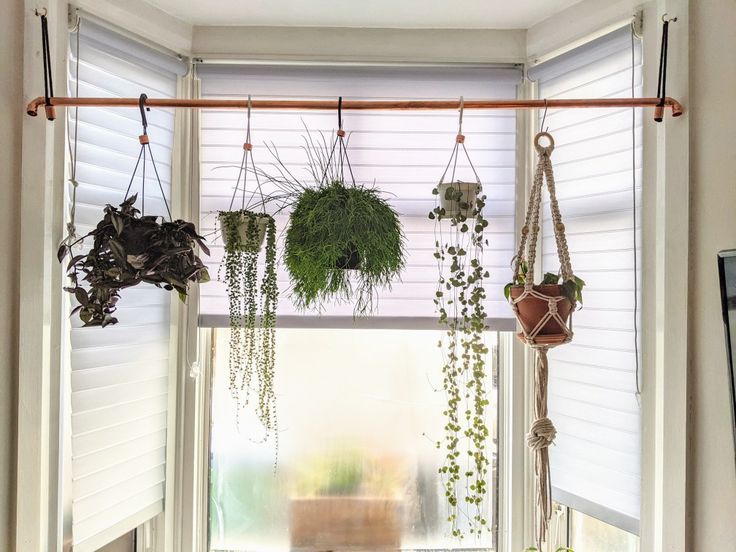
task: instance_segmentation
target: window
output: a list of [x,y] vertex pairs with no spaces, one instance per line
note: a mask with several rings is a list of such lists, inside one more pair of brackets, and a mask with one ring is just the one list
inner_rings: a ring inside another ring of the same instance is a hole
[[[95,550],[163,511],[166,470],[169,354],[169,292],[150,286],[141,286],[127,290],[117,312],[120,323],[101,331],[99,327],[84,328],[77,317],[70,317],[66,350],[70,394],[67,398],[71,421],[71,489],[71,539],[75,551]],[[140,125],[137,110],[86,108],[78,110],[78,122],[73,121],[75,112],[70,109],[72,139],[77,128],[77,155],[76,228],[80,237],[93,229],[101,218],[105,204],[121,204],[138,156]],[[175,97],[177,76],[185,71],[184,64],[85,19],[80,22],[79,50],[75,34],[71,36],[69,87],[73,94],[78,83],[80,97],[135,97],[144,91],[156,97]],[[170,197],[174,117],[172,111],[159,109],[149,113],[149,132],[165,193]],[[146,192],[146,214],[164,214],[163,202],[157,187],[149,185]],[[141,182],[136,178],[131,192],[139,192]],[[74,193],[69,185],[68,198]]]
[[[248,550],[329,549],[355,546],[372,549],[442,550],[495,547],[493,531],[479,541],[450,539],[444,493],[437,470],[443,463],[435,444],[443,428],[444,395],[441,391],[441,360],[433,299],[436,289],[433,222],[426,217],[434,205],[433,189],[443,172],[457,133],[457,114],[449,112],[423,113],[380,111],[344,113],[355,181],[379,187],[400,215],[407,237],[408,264],[401,281],[380,293],[376,316],[353,321],[351,305],[329,305],[321,315],[299,312],[289,300],[288,277],[281,271],[277,339],[277,391],[281,425],[278,470],[273,474],[273,443],[257,445],[258,427],[233,411],[234,403],[227,391],[227,332],[216,329],[211,456],[210,536],[212,550]],[[518,67],[283,65],[214,65],[198,65],[202,97],[226,97],[335,99],[336,92],[350,99],[441,99],[514,97],[521,75]],[[516,177],[516,113],[478,110],[466,113],[462,132],[486,192],[489,227],[485,263],[492,275],[487,290],[488,346],[497,344],[497,332],[514,329],[513,315],[503,299],[502,287],[510,278],[509,259],[513,256]],[[202,113],[200,142],[201,218],[204,233],[213,230],[216,210],[229,208],[244,139],[245,117],[233,117],[231,112],[213,110]],[[252,137],[256,163],[266,168],[272,162],[262,142],[274,143],[289,169],[300,175],[306,161],[301,148],[305,128],[331,137],[337,122],[336,112],[259,110],[252,114]],[[200,327],[228,327],[226,287],[215,283],[202,288]],[[488,520],[495,525],[496,482],[489,491]],[[221,242],[212,246],[211,273],[215,275],[222,252]],[[489,380],[493,417],[487,424],[495,429],[496,391]],[[289,219],[282,215],[276,222],[282,229]],[[315,524],[315,517],[338,522]],[[496,441],[488,449],[497,459]],[[473,175],[466,163],[458,169]]]
[[[353,547],[374,550],[435,550],[488,548],[494,546],[491,533],[479,541],[467,536],[462,543],[448,536],[444,491],[437,473],[445,454],[434,445],[443,432],[445,398],[439,378],[437,342],[440,332],[428,330],[279,329],[277,341],[277,380],[279,425],[278,466],[274,472],[275,442],[260,442],[259,422],[247,411],[238,412],[228,389],[228,330],[216,330],[213,369],[210,492],[210,549],[214,551],[330,550]],[[489,418],[487,422],[492,433],[487,456],[493,459],[488,522],[495,527],[497,487],[497,333],[490,332],[485,340],[492,352],[488,359]]]
[[[634,534],[639,532],[641,471],[640,436],[640,411],[637,399],[638,358],[637,327],[640,267],[637,257],[640,246],[640,217],[642,141],[641,110],[587,110],[549,110],[543,122],[557,141],[552,157],[558,196],[575,273],[586,282],[582,309],[574,315],[574,341],[550,352],[549,415],[557,427],[556,445],[550,448],[553,494],[556,501]],[[537,81],[539,98],[629,97],[642,95],[641,46],[628,26],[529,70],[529,76]],[[543,223],[543,271],[558,272],[558,263],[548,208]]]
[[639,540],[637,536],[578,511],[569,509],[569,544],[575,551],[626,552],[639,552]]

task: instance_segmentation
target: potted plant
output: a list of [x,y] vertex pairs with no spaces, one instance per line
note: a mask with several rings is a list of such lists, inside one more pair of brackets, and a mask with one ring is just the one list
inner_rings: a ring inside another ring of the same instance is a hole
[[[518,320],[527,334],[531,333],[541,322],[548,312],[549,301],[541,297],[563,298],[557,303],[557,309],[562,319],[567,320],[575,305],[582,307],[582,292],[585,282],[574,274],[571,279],[564,281],[561,273],[547,272],[540,283],[531,288],[542,295],[531,295],[516,303]],[[522,257],[519,273],[514,276],[514,280],[506,285],[504,289],[504,294],[507,301],[516,301],[524,292],[527,281],[528,264]],[[555,341],[565,334],[565,330],[556,319],[548,317],[537,333],[540,339]]]
[[[249,95],[248,103],[246,137],[243,147],[243,154],[229,209],[217,213],[224,245],[224,256],[220,267],[225,269],[224,279],[228,294],[230,336],[229,359],[229,388],[239,407],[249,405],[251,387],[256,387],[258,401],[256,413],[268,436],[273,433],[278,455],[278,438],[275,388],[275,331],[278,296],[276,261],[276,226],[274,218],[265,211],[270,198],[264,196],[253,157],[253,148],[250,140],[251,100]],[[249,162],[256,181],[256,186],[248,198],[247,185]],[[258,261],[265,240],[265,264],[260,283]],[[239,190],[241,194],[240,209],[233,209]]]
[[441,182],[437,187],[440,208],[444,209],[446,218],[463,214],[466,218],[472,216],[472,212],[476,199],[481,193],[481,186],[479,182],[464,182],[459,180],[452,182]]
[[445,334],[438,344],[443,354],[443,388],[447,398],[444,442],[436,442],[437,447],[446,449],[445,461],[439,469],[448,503],[449,513],[448,518],[453,536],[464,537],[462,525],[467,525],[471,534],[477,535],[489,529],[487,520],[489,459],[487,455],[487,444],[490,434],[486,421],[488,404],[485,360],[488,350],[484,342],[484,333],[486,329],[485,292],[484,282],[490,275],[483,265],[482,253],[487,241],[484,233],[488,223],[484,215],[485,199],[477,173],[475,183],[468,185],[455,180],[454,171],[460,149],[468,156],[463,135],[459,133],[448,166],[454,166],[450,183],[443,182],[446,172],[432,191],[438,201],[429,216],[436,224],[435,256],[439,272],[434,301]]
[[[224,243],[224,256],[221,266],[224,270],[229,306],[230,344],[229,351],[230,391],[242,406],[249,404],[249,394],[252,386],[256,386],[258,402],[256,412],[267,434],[277,435],[276,399],[274,387],[275,371],[275,331],[278,296],[276,261],[276,225],[272,216],[243,209],[235,211],[221,211],[218,216]],[[265,239],[265,265],[260,283],[258,281],[258,259]]]
[[354,301],[355,316],[370,314],[374,308],[377,288],[390,285],[399,275],[405,264],[404,235],[398,215],[377,189],[356,183],[352,176],[344,141],[345,131],[339,130],[335,142],[330,146],[323,134],[320,143],[314,140],[308,130],[304,148],[309,161],[310,181],[304,182],[294,176],[281,160],[275,147],[270,148],[276,161],[277,174],[265,176],[279,188],[283,207],[292,207],[290,223],[286,233],[284,259],[293,284],[293,300],[300,309],[320,309],[329,301],[347,302]]
[[314,457],[303,463],[296,486],[296,495],[291,500],[289,511],[291,550],[336,550],[355,548],[374,550],[383,549],[394,550],[399,548],[401,543],[402,502],[400,496],[400,470],[390,460],[375,457],[365,452],[347,450]]
[[[104,217],[90,233],[72,243],[60,245],[57,256],[60,262],[67,256],[72,255],[66,270],[72,284],[64,289],[74,295],[79,305],[73,309],[72,315],[78,313],[85,326],[105,326],[117,323],[117,318],[113,316],[121,290],[144,282],[169,290],[176,290],[181,300],[186,301],[189,284],[193,282],[205,282],[209,280],[207,269],[193,249],[197,244],[205,254],[209,254],[202,237],[198,235],[193,224],[182,220],[164,221],[155,216],[139,216],[140,212],[133,206],[138,196],[134,195],[124,200],[119,209],[107,204],[104,210]],[[72,247],[89,237],[93,238],[92,248],[86,253],[73,256]]]

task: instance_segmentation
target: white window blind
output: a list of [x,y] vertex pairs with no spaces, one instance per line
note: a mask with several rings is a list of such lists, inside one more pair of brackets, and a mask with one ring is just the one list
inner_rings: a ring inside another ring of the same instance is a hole
[[[122,292],[115,326],[82,328],[77,316],[70,319],[69,340],[71,379],[71,412],[72,534],[74,551],[93,551],[161,512],[164,500],[168,389],[170,293],[152,286],[141,285]],[[74,94],[78,78],[79,96],[106,97],[135,97],[144,92],[152,97],[175,97],[177,76],[186,70],[182,63],[83,18],[78,53],[75,34],[70,35],[71,47],[68,82],[70,93]],[[76,223],[79,236],[91,231],[103,215],[104,205],[122,203],[139,151],[140,117],[138,109],[82,108],[78,110],[77,189]],[[172,111],[156,109],[148,113],[150,142],[166,195],[170,194],[174,119]],[[151,179],[146,185],[146,214],[166,214],[157,184]],[[70,109],[69,132],[74,139],[74,111]],[[131,191],[140,192],[140,169]]]
[[[426,217],[436,201],[431,192],[445,169],[457,131],[457,112],[348,111],[343,113],[345,130],[350,134],[348,153],[357,183],[376,185],[399,212],[407,238],[408,262],[401,281],[380,292],[376,316],[353,321],[351,304],[328,305],[321,316],[297,311],[289,298],[289,279],[284,266],[280,266],[278,326],[314,326],[437,327],[433,301],[438,273],[434,253],[434,223]],[[515,67],[434,67],[201,65],[198,69],[203,97],[239,98],[324,99],[405,99],[515,98],[521,72]],[[514,329],[511,312],[503,300],[503,286],[510,278],[509,262],[514,249],[514,210],[516,167],[516,114],[512,111],[475,111],[465,111],[463,130],[468,149],[488,197],[489,243],[484,260],[491,273],[487,307],[490,325],[495,329]],[[237,177],[245,131],[245,113],[209,110],[201,116],[201,224],[205,233],[214,229],[217,210],[227,210]],[[256,110],[252,116],[252,138],[256,163],[268,171],[273,160],[262,144],[274,142],[283,161],[296,176],[306,178],[306,158],[301,148],[306,126],[315,137],[321,131],[332,141],[337,123],[337,113],[320,111]],[[201,288],[201,324],[207,326],[227,326],[227,300],[225,284],[213,281]],[[211,246],[210,269],[214,276],[223,253],[221,239]],[[457,173],[461,179],[472,179],[472,173],[466,162]],[[277,217],[279,232],[287,226],[288,215]]]
[[[583,292],[584,307],[574,315],[574,342],[550,352],[549,411],[558,431],[555,446],[550,448],[553,496],[557,501],[633,533],[638,533],[640,504],[640,411],[636,397],[635,296],[635,259],[640,234],[639,217],[634,221],[633,200],[639,204],[641,185],[641,111],[632,116],[632,109],[549,110],[545,123],[557,142],[552,158],[555,171],[558,198],[565,225],[574,272],[588,283]],[[539,98],[631,97],[632,93],[632,36],[628,26],[530,70],[530,77],[538,81]],[[543,270],[556,272],[559,267],[547,201],[543,230]],[[634,40],[633,94],[640,96],[643,88],[640,41]]]

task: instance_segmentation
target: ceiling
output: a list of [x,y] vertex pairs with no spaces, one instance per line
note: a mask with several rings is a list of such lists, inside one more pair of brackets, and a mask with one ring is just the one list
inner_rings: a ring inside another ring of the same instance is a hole
[[526,29],[581,0],[145,0],[150,4],[177,18],[194,25],[314,26],[333,27],[424,28],[453,28]]

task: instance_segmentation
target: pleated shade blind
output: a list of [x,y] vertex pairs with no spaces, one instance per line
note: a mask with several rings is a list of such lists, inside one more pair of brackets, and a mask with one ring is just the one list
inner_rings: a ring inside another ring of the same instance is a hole
[[[557,501],[633,533],[638,533],[640,504],[640,411],[636,397],[635,300],[635,255],[639,248],[639,216],[634,221],[633,200],[639,203],[641,186],[642,139],[640,110],[632,117],[632,109],[549,110],[545,123],[557,142],[552,157],[561,212],[565,223],[573,269],[587,284],[583,292],[584,307],[574,315],[574,341],[550,352],[549,411],[558,431],[555,446],[550,448],[553,494]],[[631,97],[632,93],[632,36],[628,26],[533,69],[528,75],[538,81],[539,98]],[[559,268],[547,201],[543,229],[543,270],[556,272]],[[641,48],[638,40],[634,40],[633,94],[642,96]]]
[[[457,131],[458,117],[456,111],[344,111],[344,129],[349,135],[349,154],[356,182],[377,186],[400,214],[407,240],[408,262],[401,279],[389,289],[381,290],[375,316],[354,322],[352,304],[328,304],[321,314],[297,311],[289,298],[289,279],[284,266],[279,267],[279,325],[336,326],[358,324],[385,327],[437,327],[433,301],[438,276],[434,251],[434,226],[427,216],[436,201],[431,192],[447,164]],[[521,74],[516,67],[434,67],[199,65],[198,70],[203,98],[243,98],[249,94],[258,99],[335,99],[339,94],[348,99],[439,99],[515,97]],[[509,262],[514,248],[514,199],[516,164],[516,114],[512,111],[465,111],[463,131],[470,154],[488,197],[489,245],[485,253],[485,263],[492,275],[487,287],[489,324],[496,329],[513,329],[510,311],[503,300],[502,287],[510,278]],[[201,225],[205,232],[214,230],[217,211],[228,209],[237,176],[245,134],[245,114],[229,111],[207,110],[201,115]],[[262,143],[274,143],[282,160],[295,176],[307,180],[306,157],[302,149],[305,126],[317,139],[322,131],[330,142],[337,127],[337,113],[323,111],[255,110],[252,116],[252,140],[256,165],[273,174],[273,160]],[[227,300],[225,284],[213,282],[201,287],[201,324],[207,326],[227,325]],[[214,276],[223,254],[221,239],[214,242],[209,263]],[[462,180],[472,180],[473,173],[464,159],[457,172]],[[277,217],[278,232],[282,233],[288,223],[288,213]],[[264,194],[275,189],[265,184]],[[253,180],[250,176],[248,190],[252,190]]]
[[[143,283],[122,293],[115,326],[83,328],[77,317],[70,318],[72,525],[74,551],[93,551],[163,511],[165,479],[169,353],[169,325],[170,293]],[[76,225],[79,236],[88,233],[102,217],[105,204],[121,204],[138,156],[141,127],[139,109],[82,108],[78,110],[77,183]],[[85,19],[81,20],[79,52],[72,33],[68,85],[73,95],[78,80],[80,96],[105,97],[135,97],[144,92],[153,97],[175,97],[177,74],[186,70],[182,63]],[[150,143],[166,195],[170,194],[174,119],[172,111],[156,109],[148,113]],[[165,215],[164,204],[149,163],[146,190],[146,214]],[[74,140],[74,111],[70,109],[69,133]],[[141,192],[140,170],[131,192]],[[66,196],[71,200],[71,185]]]

